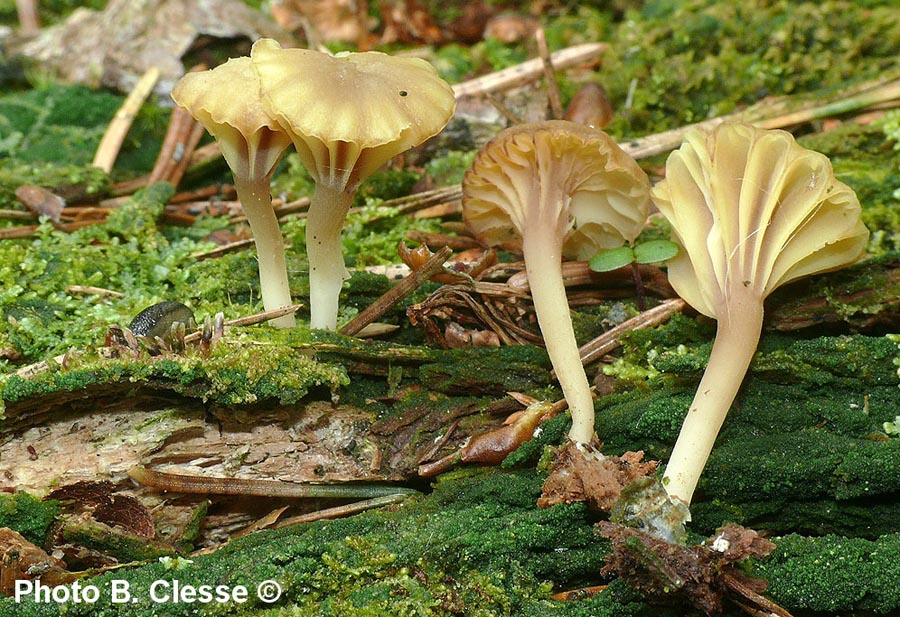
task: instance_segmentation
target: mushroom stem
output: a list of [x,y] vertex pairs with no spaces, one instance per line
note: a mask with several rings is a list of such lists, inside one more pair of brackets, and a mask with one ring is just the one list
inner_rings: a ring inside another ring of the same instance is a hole
[[[272,206],[268,176],[260,179],[239,179],[235,173],[234,186],[250,226],[256,244],[260,276],[260,289],[265,310],[269,311],[293,305],[288,281],[283,239],[276,215]],[[295,326],[294,313],[288,313],[269,322],[277,328],[291,328]]]
[[671,497],[680,499],[690,506],[692,497],[720,429],[741,385],[757,346],[761,332],[763,316],[762,302],[758,299],[741,304],[740,311],[732,311],[718,321],[716,336],[706,370],[702,378],[681,429],[664,474],[664,486]]
[[353,194],[332,188],[323,184],[318,184],[311,199],[307,220],[306,239],[309,265],[311,328],[336,330],[339,296],[344,280],[349,277],[344,262],[341,244],[341,233],[345,219],[351,203]]
[[573,423],[568,436],[577,443],[589,443],[594,435],[594,406],[589,384],[581,362],[571,320],[561,267],[561,247],[553,245],[553,239],[548,237],[553,230],[553,225],[546,225],[533,231],[546,233],[525,234],[523,238],[523,253],[534,306],[546,349],[569,407]]

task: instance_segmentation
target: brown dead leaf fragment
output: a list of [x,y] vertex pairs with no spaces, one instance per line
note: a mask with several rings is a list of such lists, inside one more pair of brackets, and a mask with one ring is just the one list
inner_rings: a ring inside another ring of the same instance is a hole
[[658,466],[656,461],[641,462],[644,454],[642,451],[625,453],[622,457],[604,456],[593,444],[587,445],[570,442],[558,452],[552,465],[550,473],[544,483],[542,494],[537,503],[538,507],[547,507],[560,503],[586,502],[589,508],[608,511],[618,500],[623,488],[639,478],[652,475]]
[[149,539],[155,537],[155,529],[152,517],[146,507],[133,496],[115,494],[115,485],[109,481],[81,481],[58,488],[50,493],[46,498],[74,502],[76,510],[90,509],[90,516],[96,521],[123,529],[133,535]]
[[94,519],[110,526],[119,527],[134,535],[153,540],[155,533],[154,523],[150,512],[136,498],[126,495],[114,495],[110,502],[99,505],[94,511],[92,515]]
[[393,0],[393,1],[378,2],[384,26],[384,30],[380,40],[381,44],[400,42],[406,44],[434,44],[443,42],[444,38],[443,34],[438,26],[423,4],[417,0]]
[[20,185],[15,192],[16,198],[30,211],[35,215],[48,217],[53,222],[60,222],[60,216],[66,205],[65,199],[42,187],[31,185]]
[[611,540],[612,552],[607,558],[602,574],[615,573],[652,601],[669,604],[688,604],[710,615],[722,611],[725,599],[729,599],[751,614],[791,617],[786,610],[760,595],[766,589],[767,580],[745,576],[738,564],[748,558],[762,558],[770,553],[776,546],[752,530],[735,525],[726,525],[714,536],[701,545],[687,546],[671,543],[633,528],[604,521],[599,523],[600,535]]
[[63,501],[75,501],[79,506],[94,507],[111,503],[115,487],[113,483],[109,481],[80,481],[58,488],[47,495],[46,499],[53,499]]
[[556,416],[561,410],[563,406],[545,402],[537,402],[518,414],[513,422],[481,434],[471,436],[458,450],[436,461],[421,465],[419,469],[419,475],[425,477],[434,476],[460,463],[479,463],[489,465],[498,465],[511,453],[523,443],[531,439],[542,422]]
[[0,528],[0,594],[10,596],[14,593],[16,580],[31,580],[39,577],[45,584],[52,585],[66,574],[66,563],[48,554],[44,550],[30,542],[18,533],[8,528]]

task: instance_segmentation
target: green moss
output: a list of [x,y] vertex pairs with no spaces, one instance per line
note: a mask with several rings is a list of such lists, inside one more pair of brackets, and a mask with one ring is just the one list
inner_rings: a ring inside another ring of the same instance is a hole
[[[218,269],[201,264],[196,269],[192,254],[207,248],[208,244],[171,230],[163,234],[157,226],[164,202],[172,195],[172,186],[162,183],[135,194],[134,198],[113,212],[105,223],[68,233],[55,230],[48,224],[42,225],[32,241],[6,241],[0,244],[0,261],[16,266],[0,270],[0,347],[11,347],[25,363],[60,354],[72,347],[93,346],[102,343],[108,324],[127,325],[138,312],[147,306],[166,299],[178,299],[191,307],[200,320],[222,310],[229,318],[254,312],[255,307],[232,306],[231,295],[237,296],[259,281],[255,270],[234,268]],[[77,294],[67,291],[70,285],[102,287],[125,294],[122,298]],[[239,272],[246,275],[243,284],[235,279]],[[223,263],[241,260],[228,255]],[[0,366],[9,366],[7,359]],[[219,226],[228,224],[220,219]]]
[[[49,85],[45,87],[0,97],[0,159],[11,156],[24,163],[53,163],[68,166],[89,166],[94,154],[109,123],[124,100],[121,96],[76,85]],[[169,112],[151,103],[147,103],[141,108],[117,158],[116,173],[127,175],[150,170],[158,153]]]
[[216,345],[209,357],[191,356],[177,356],[137,360],[100,358],[89,354],[73,360],[65,370],[43,372],[33,377],[23,378],[15,374],[7,375],[2,381],[2,400],[8,403],[55,392],[71,392],[104,385],[152,383],[154,387],[169,387],[172,391],[206,401],[213,401],[225,404],[247,404],[265,400],[276,400],[283,404],[295,403],[305,396],[311,387],[324,386],[334,391],[350,382],[343,367],[323,363],[289,348],[278,348],[231,340]]
[[428,176],[436,185],[441,186],[457,184],[461,183],[464,173],[471,165],[478,151],[473,150],[466,152],[456,150],[452,150],[444,153],[432,159],[425,164],[425,169]]
[[[160,617],[194,614],[198,606],[185,604],[148,604],[149,586],[153,581],[178,579],[181,584],[246,585],[251,591],[249,603],[200,607],[202,614],[256,614],[266,608],[251,593],[260,581],[275,579],[285,591],[279,603],[271,607],[276,615],[410,614],[523,615],[671,617],[697,614],[647,605],[620,581],[614,581],[605,592],[585,601],[552,602],[550,592],[596,582],[608,545],[593,532],[593,520],[580,505],[534,508],[543,478],[531,471],[510,472],[462,470],[439,477],[432,495],[410,499],[400,508],[369,512],[346,519],[320,522],[258,533],[234,541],[214,554],[194,556],[175,572],[156,560],[136,568],[120,569],[82,581],[108,590],[109,579],[128,579],[137,604],[112,605],[106,592],[95,605],[68,604],[64,613],[69,616],[145,615],[150,609]],[[867,610],[886,615],[900,606],[896,585],[900,552],[900,536],[893,534],[871,541],[838,537],[806,538],[794,535],[775,539],[778,549],[768,558],[753,565],[753,573],[770,579],[769,593],[788,610],[842,611]],[[63,613],[57,604],[15,603],[9,598],[0,600],[0,616],[40,617]]]
[[[790,336],[766,333],[762,338],[750,367],[751,374],[763,376],[768,380],[784,383],[807,383],[809,387],[826,386],[840,386],[850,383],[879,384],[896,383],[898,377],[890,362],[896,353],[894,344],[887,337],[848,335],[800,339]],[[610,373],[639,377],[638,381],[662,381],[673,384],[673,377],[685,381],[691,381],[705,370],[715,333],[715,322],[702,317],[695,320],[681,315],[677,315],[660,327],[631,332],[623,336],[623,352],[619,363]]]
[[437,362],[425,364],[419,369],[419,379],[427,388],[441,392],[473,394],[500,393],[511,391],[526,392],[549,384],[549,363],[544,350],[528,346],[503,346],[499,347],[476,347],[446,351]]
[[[22,185],[37,185],[47,189],[66,199],[77,197],[83,198],[92,196],[98,198],[108,190],[110,182],[109,178],[105,172],[89,164],[80,165],[63,163],[59,164],[35,162],[23,162],[15,160],[5,160],[0,168],[0,207],[7,209],[22,208],[15,195],[16,189]],[[2,144],[0,144],[0,160],[2,160]]]
[[900,577],[900,533],[880,537],[877,541],[829,536],[822,538],[807,538],[792,534],[775,540],[777,549],[758,569],[769,581],[768,591],[777,602],[794,610],[807,610],[835,614],[853,611],[870,612],[876,615],[896,614],[900,607],[900,586],[896,585]]
[[711,533],[726,523],[736,523],[755,529],[763,529],[773,533],[796,533],[817,536],[829,534],[875,539],[882,535],[895,532],[900,525],[900,509],[889,500],[868,500],[838,501],[829,498],[815,499],[809,501],[791,498],[773,499],[765,501],[745,501],[734,503],[718,499],[693,503],[691,509],[693,529]]
[[[311,524],[256,534],[234,541],[213,555],[194,556],[193,563],[174,573],[159,563],[108,573],[90,580],[102,588],[110,578],[128,578],[135,597],[143,598],[140,604],[113,607],[104,593],[96,606],[68,604],[66,615],[141,614],[148,609],[148,587],[154,580],[178,578],[181,583],[245,585],[252,591],[261,580],[274,579],[284,588],[284,598],[276,607],[288,614],[399,614],[514,615],[533,603],[549,603],[550,580],[584,581],[595,578],[605,553],[582,506],[562,506],[541,510],[533,507],[543,480],[531,471],[499,473],[491,471],[441,479],[431,497],[411,499],[400,509],[372,512],[346,519]],[[0,616],[12,609],[22,616],[59,614],[59,605],[17,604],[0,599]],[[170,603],[152,606],[156,616],[186,615],[197,607]],[[248,605],[222,605],[215,612],[250,612],[265,608],[252,594]]]
[[7,494],[0,495],[0,528],[7,527],[19,533],[31,542],[39,546],[43,546],[50,526],[56,518],[60,511],[58,501],[53,500],[41,501],[28,494],[20,492],[11,495]]
[[[579,42],[609,41],[610,47],[603,56],[602,79],[615,108],[619,111],[609,130],[619,136],[648,134],[734,111],[740,106],[751,104],[767,95],[781,95],[843,86],[856,80],[878,77],[881,72],[896,65],[896,49],[900,43],[900,31],[890,2],[878,2],[868,6],[854,2],[775,2],[760,6],[697,0],[682,2],[662,1],[643,3],[639,13],[633,10],[606,36],[584,39],[581,31],[606,33],[603,17],[593,19],[590,25],[579,29],[560,25],[564,32],[552,34],[557,46]],[[624,103],[632,87],[631,105],[626,110]]]

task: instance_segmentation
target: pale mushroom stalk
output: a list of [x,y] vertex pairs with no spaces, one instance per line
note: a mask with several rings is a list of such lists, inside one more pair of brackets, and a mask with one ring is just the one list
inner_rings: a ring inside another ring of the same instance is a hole
[[863,254],[869,234],[860,219],[861,207],[851,188],[835,179],[829,160],[821,154],[800,147],[788,132],[762,130],[743,123],[723,123],[707,134],[695,130],[686,134],[684,143],[666,162],[666,178],[652,188],[653,200],[672,226],[673,237],[682,250],[668,264],[669,281],[681,297],[699,312],[718,321],[718,329],[708,365],[688,411],[665,472],[664,485],[669,495],[689,505],[721,426],[737,394],[755,352],[761,332],[764,300],[773,290],[786,283],[811,274],[837,269],[858,259]]
[[718,321],[716,334],[706,371],[702,378],[681,428],[680,434],[667,465],[665,488],[670,495],[681,496],[692,496],[725,418],[739,390],[755,351],[761,334],[763,317],[762,303],[757,299],[732,297],[732,302],[736,301],[743,305],[740,310],[735,312],[740,318],[725,317]]
[[[232,59],[212,70],[188,73],[181,78],[172,91],[173,100],[192,114],[217,140],[223,155],[233,174],[235,189],[252,231],[257,249],[261,295],[266,312],[293,305],[288,281],[283,239],[272,204],[270,190],[271,177],[285,150],[291,143],[290,139],[264,111],[260,95],[259,81],[248,57]],[[270,321],[277,328],[287,328],[296,325],[293,312]]]
[[463,215],[468,227],[483,243],[522,251],[532,298],[545,346],[570,410],[573,424],[568,437],[578,444],[590,443],[594,435],[594,406],[589,384],[580,360],[562,275],[562,258],[586,259],[601,249],[616,247],[634,240],[645,223],[649,198],[649,180],[637,164],[604,132],[568,121],[550,121],[520,125],[503,131],[482,148],[463,180]]
[[[237,195],[248,221],[256,244],[260,281],[260,294],[266,311],[290,306],[292,302],[287,272],[284,243],[279,224],[271,202],[269,174],[261,178],[251,177],[241,177],[235,172],[234,184]],[[269,321],[277,328],[290,328],[295,326],[294,314],[290,313]]]
[[299,157],[316,183],[307,218],[307,252],[310,268],[310,292],[311,328],[336,330],[340,289],[348,275],[343,260],[340,239],[342,227],[354,194],[361,182],[395,156],[421,143],[441,130],[452,116],[455,106],[453,91],[430,64],[420,59],[395,57],[376,52],[340,54],[336,56],[304,49],[283,49],[274,40],[262,39],[254,44],[251,53],[253,64],[259,76],[265,109],[294,143]]
[[339,297],[343,282],[349,275],[345,266],[341,245],[341,234],[345,219],[352,200],[353,194],[320,183],[312,196],[306,224],[307,255],[309,263],[311,319],[309,327],[330,330],[335,330],[339,303]]
[[[594,433],[594,405],[589,384],[578,353],[578,347],[568,309],[568,302],[561,269],[561,236],[554,232],[552,226],[547,225],[533,230],[523,236],[523,254],[533,302],[545,346],[571,414],[572,426],[569,435],[572,440],[581,443],[590,443]],[[562,312],[559,307],[567,307]]]

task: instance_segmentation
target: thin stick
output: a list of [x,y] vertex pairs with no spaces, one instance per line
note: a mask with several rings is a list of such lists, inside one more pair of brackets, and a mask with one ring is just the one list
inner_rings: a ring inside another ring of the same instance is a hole
[[144,73],[113,118],[108,127],[97,149],[92,165],[100,168],[109,173],[113,167],[125,138],[136,116],[147,97],[151,94],[160,76],[160,71],[157,67],[152,67]]
[[168,204],[171,205],[187,202],[199,201],[205,198],[217,197],[234,199],[235,193],[232,185],[224,184],[226,185],[213,185],[189,191],[183,191],[175,194],[169,199]]
[[900,80],[894,80],[886,83],[868,82],[854,89],[854,94],[840,96],[825,103],[812,103],[803,108],[787,113],[779,113],[783,106],[789,102],[791,98],[782,99],[777,105],[770,102],[753,107],[738,113],[718,117],[640,138],[629,140],[620,144],[623,150],[636,159],[646,158],[672,150],[680,146],[685,133],[695,128],[710,130],[725,121],[739,120],[751,122],[762,128],[783,128],[818,118],[846,113],[885,103],[900,98]]
[[452,249],[445,246],[440,249],[419,268],[415,270],[359,314],[339,331],[343,334],[349,336],[353,336],[361,331],[363,327],[381,317],[389,310],[419,287],[432,276],[441,270],[445,261],[452,255]]
[[588,364],[620,346],[619,337],[625,333],[640,329],[656,326],[668,320],[672,314],[683,311],[687,304],[680,298],[674,298],[666,301],[651,309],[641,313],[611,329],[582,346],[578,351],[583,364]]
[[507,107],[498,97],[491,93],[487,92],[483,96],[507,121],[511,125],[516,125],[524,123],[524,120]]
[[121,292],[93,286],[69,285],[65,290],[67,293],[78,294],[94,295],[108,297],[120,298],[125,297],[125,294]]
[[389,496],[419,494],[413,489],[388,485],[368,484],[323,484],[295,483],[276,480],[197,476],[162,472],[139,466],[129,470],[129,476],[138,483],[165,491],[190,494],[208,494],[270,497],[290,499],[297,498],[369,498]]
[[547,84],[550,106],[553,118],[559,120],[564,117],[564,112],[558,83],[548,49],[544,30],[542,27],[538,27],[535,34],[539,55],[542,61],[544,76]]
[[[456,98],[481,95],[487,92],[498,92],[511,89],[537,79],[543,71],[543,62],[539,57],[494,73],[456,84],[452,86]],[[604,43],[589,43],[574,46],[561,50],[550,55],[551,63],[560,71],[593,59],[607,50],[609,46]]]
[[287,518],[278,523],[274,528],[278,528],[321,520],[332,519],[351,515],[364,511],[402,502],[410,497],[410,493],[395,493],[397,494],[383,496],[356,502],[349,504],[325,509],[311,513]]
[[224,244],[211,250],[192,254],[192,258],[199,261],[212,258],[216,258],[229,253],[245,249],[254,245],[255,240],[252,237],[247,239],[240,240]]
[[839,99],[809,108],[803,109],[774,118],[757,122],[761,128],[776,128],[803,123],[813,119],[842,114],[859,109],[882,104],[900,98],[900,78],[848,97]]

